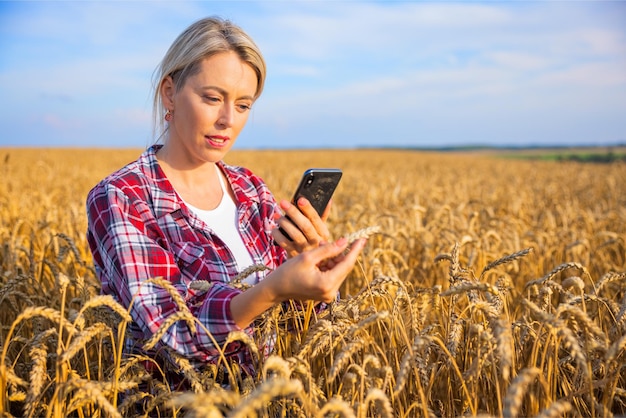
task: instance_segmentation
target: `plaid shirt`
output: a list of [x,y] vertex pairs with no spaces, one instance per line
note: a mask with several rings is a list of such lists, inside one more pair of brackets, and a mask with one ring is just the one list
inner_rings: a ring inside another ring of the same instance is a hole
[[[187,208],[161,170],[155,155],[160,146],[155,145],[145,151],[138,159],[103,180],[91,190],[87,198],[88,228],[87,235],[96,270],[102,284],[102,292],[111,295],[130,311],[133,321],[129,326],[134,344],[141,353],[141,342],[150,338],[168,318],[179,310],[175,301],[161,286],[144,282],[150,278],[162,277],[170,282],[178,291],[189,309],[202,325],[197,327],[193,335],[185,321],[178,321],[172,325],[161,339],[156,349],[166,346],[183,355],[197,365],[216,361],[228,334],[234,330],[241,330],[233,321],[230,311],[230,301],[241,291],[229,285],[230,280],[248,266],[238,266],[232,253],[213,231]],[[263,181],[244,168],[229,166],[219,161],[219,166],[228,179],[236,198],[239,230],[255,264],[263,264],[272,270],[286,260],[286,254],[280,247],[276,246],[270,233],[270,221],[274,213],[279,210],[274,198]],[[237,361],[245,368],[250,364],[249,354],[241,342],[233,342],[225,348],[225,355]],[[189,287],[195,280],[206,280],[212,284],[208,291],[202,292]],[[251,335],[254,330],[250,327],[244,330]]]

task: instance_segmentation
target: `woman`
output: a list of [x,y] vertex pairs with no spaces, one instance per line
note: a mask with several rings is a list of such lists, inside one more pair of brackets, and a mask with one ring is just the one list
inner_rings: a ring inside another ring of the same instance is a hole
[[[265,78],[265,63],[256,45],[239,27],[218,18],[207,18],[194,23],[177,38],[165,55],[155,76],[154,114],[162,123],[163,144],[153,145],[135,161],[104,179],[87,195],[88,239],[103,292],[113,296],[131,312],[132,351],[142,352],[142,342],[149,339],[169,317],[179,310],[175,300],[163,287],[145,281],[161,276],[175,287],[200,325],[193,331],[184,320],[173,323],[155,349],[167,348],[187,357],[196,367],[218,360],[220,349],[231,331],[244,330],[251,335],[253,320],[274,305],[290,300],[332,301],[365,244],[364,240],[357,241],[348,250],[345,238],[331,243],[325,221],[328,211],[320,218],[305,198],[293,205],[286,201],[276,202],[264,182],[245,168],[229,166],[222,162],[246,123],[251,108],[262,91]],[[245,268],[262,263],[268,270],[256,273],[251,287],[244,291],[234,288],[229,282]],[[224,353],[227,357],[238,362],[245,371],[252,372],[249,356],[240,344],[230,344]],[[198,292],[191,284],[200,279],[212,283],[208,291]],[[279,225],[291,237],[291,241],[278,231]]]

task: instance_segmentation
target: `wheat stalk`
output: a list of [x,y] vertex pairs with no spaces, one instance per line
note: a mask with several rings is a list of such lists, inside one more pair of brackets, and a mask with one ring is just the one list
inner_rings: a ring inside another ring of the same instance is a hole
[[270,401],[278,397],[296,397],[304,402],[303,389],[302,383],[298,380],[289,380],[276,377],[264,382],[260,385],[233,410],[229,415],[231,417],[244,417],[257,416],[257,411],[266,408]]
[[325,403],[316,416],[319,418],[327,417],[332,414],[333,416],[339,414],[345,418],[356,418],[356,415],[347,402],[337,397],[332,397],[329,401]]
[[334,333],[333,325],[330,321],[322,319],[317,322],[309,329],[309,333],[305,342],[300,349],[298,356],[305,359],[310,353],[313,357],[320,351],[328,347],[331,338]]
[[626,347],[626,335],[623,335],[616,341],[611,344],[608,349],[605,355],[605,359],[606,363],[610,363],[616,361],[619,355],[620,355],[625,351]]
[[90,340],[101,334],[107,333],[111,335],[111,329],[103,323],[99,322],[79,332],[73,337],[70,345],[62,354],[59,360],[63,362],[70,361],[76,354],[79,350],[83,349]]
[[460,348],[464,332],[464,320],[453,313],[451,316],[446,347],[451,354],[455,358]]
[[398,369],[398,374],[396,377],[396,382],[393,390],[394,396],[398,396],[405,386],[411,371],[414,363],[418,363],[418,370],[421,372],[424,366],[423,361],[416,361],[421,358],[421,353],[423,348],[429,345],[427,338],[418,334],[414,340],[412,345],[403,356]]
[[554,402],[547,408],[540,412],[537,416],[537,418],[557,418],[565,416],[571,411],[572,407],[571,403],[566,400],[559,400]]
[[[122,417],[115,407],[107,400],[102,391],[99,383],[78,378],[76,378],[62,384],[62,386],[67,386],[67,389],[75,389],[76,391],[74,396],[70,401],[67,413],[70,414],[87,405],[97,404],[106,414],[112,417]],[[64,392],[68,393],[69,391]]]
[[619,273],[613,272],[608,272],[601,277],[596,284],[595,293],[598,294],[603,291],[604,287],[612,283],[626,281],[626,272]]
[[291,376],[291,366],[289,362],[281,357],[280,356],[272,355],[265,360],[263,365],[262,372],[262,376],[265,381],[270,377],[278,377],[284,379],[289,379]]
[[557,318],[564,314],[567,314],[577,322],[583,325],[587,331],[591,333],[595,338],[600,340],[603,346],[608,345],[608,338],[602,329],[590,318],[588,314],[576,306],[566,304],[562,304],[557,309],[556,314]]
[[40,394],[45,383],[50,380],[47,371],[47,364],[48,350],[46,346],[47,340],[57,332],[55,328],[50,328],[35,337],[29,354],[32,362],[32,367],[29,378],[30,383],[25,401],[24,410],[26,416],[33,416],[38,405],[36,401]]
[[541,285],[545,282],[553,278],[562,272],[569,269],[577,269],[589,278],[590,276],[586,268],[580,264],[573,262],[569,263],[564,263],[558,266],[541,278],[536,280],[531,281],[526,283],[525,288],[532,286]]
[[[192,314],[188,311],[179,311],[174,313],[167,317],[159,327],[157,331],[152,335],[150,339],[143,344],[144,349],[148,351],[155,347],[172,325],[179,321],[185,321],[193,334],[195,330],[195,323],[194,324],[195,319]],[[194,325],[192,329],[190,324]]]
[[514,417],[519,415],[521,405],[524,397],[527,393],[527,387],[540,375],[541,370],[535,367],[522,369],[520,372],[512,381],[508,389],[504,400],[503,411],[503,416],[508,417]]
[[493,330],[499,362],[503,380],[508,382],[510,375],[510,373],[514,366],[514,358],[513,347],[515,342],[512,334],[510,325],[503,319],[495,319],[490,324]]
[[191,363],[189,359],[180,355],[172,350],[169,350],[169,357],[173,363],[177,365],[179,369],[177,372],[183,374],[185,378],[191,385],[192,390],[197,393],[200,393],[204,391],[204,387],[198,371]]
[[109,308],[120,316],[124,322],[131,322],[132,319],[128,311],[120,304],[110,295],[99,295],[89,299],[85,302],[76,316],[74,323],[79,319],[77,318],[82,318],[87,310],[97,307],[105,306]]
[[[172,283],[165,279],[161,277],[155,277],[147,280],[142,284],[153,284],[158,286],[162,288],[167,292],[178,307],[179,311],[186,312],[190,313],[186,303],[184,299],[176,288]],[[192,320],[189,324],[190,331],[195,332],[195,326]]]
[[209,418],[216,417],[223,417],[232,409],[242,401],[240,397],[235,391],[227,391],[220,389],[211,390],[213,391],[194,394],[189,392],[176,395],[169,401],[171,406],[175,408],[183,408],[188,410],[184,416]]
[[128,416],[133,415],[130,413],[131,408],[135,409],[134,408],[143,401],[148,399],[152,396],[150,394],[142,391],[131,393],[126,394],[121,404],[119,405],[118,410],[122,416]]
[[499,290],[491,284],[487,283],[483,283],[463,281],[458,281],[447,290],[442,292],[440,295],[443,297],[448,296],[468,293],[469,292],[478,290],[479,291],[488,292],[494,295],[499,295]]
[[385,393],[381,390],[377,388],[371,388],[367,393],[366,397],[362,405],[360,405],[359,410],[358,417],[364,417],[368,416],[367,413],[371,403],[376,403],[379,405],[378,412],[375,416],[390,417],[394,417],[393,409],[389,400]]
[[352,244],[356,241],[363,238],[367,239],[371,237],[372,235],[377,234],[381,232],[381,227],[377,225],[368,227],[359,230],[344,236],[350,246]]
[[531,253],[534,250],[531,248],[525,248],[525,249],[515,252],[493,261],[485,266],[480,273],[480,279],[484,276],[486,272],[499,266],[503,264],[510,263],[510,262],[519,258],[524,257]]
[[268,270],[270,268],[263,264],[255,264],[248,267],[239,273],[235,278],[230,281],[233,283],[238,284],[243,280],[249,276],[258,272]]
[[327,379],[330,381],[335,379],[341,370],[343,370],[346,365],[351,360],[353,355],[358,351],[362,349],[366,342],[365,338],[361,338],[350,342],[336,355],[331,367],[328,373]]

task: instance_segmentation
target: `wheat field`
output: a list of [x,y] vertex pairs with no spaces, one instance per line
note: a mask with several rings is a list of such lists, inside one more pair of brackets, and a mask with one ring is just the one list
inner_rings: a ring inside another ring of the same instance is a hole
[[[102,177],[137,157],[141,150],[75,149],[0,149],[0,320],[0,416],[64,416],[330,417],[575,416],[608,417],[626,414],[626,163],[592,164],[511,159],[495,153],[444,153],[382,150],[300,151],[232,151],[226,162],[246,166],[265,179],[277,198],[288,198],[304,170],[310,167],[340,167],[345,173],[334,199],[329,225],[333,236],[369,236],[368,244],[341,292],[343,297],[317,316],[312,309],[273,309],[260,318],[255,339],[234,332],[228,340],[247,344],[256,362],[257,376],[244,377],[236,365],[220,362],[202,373],[195,372],[183,358],[177,360],[192,389],[182,393],[146,373],[142,365],[152,359],[122,355],[128,312],[109,297],[100,296],[85,237],[86,221],[84,202],[88,190]],[[276,350],[265,357],[259,342],[276,333]],[[195,322],[182,305],[175,320]],[[218,384],[226,373],[231,384],[226,388]],[[154,282],[168,289],[168,282],[152,277]]]

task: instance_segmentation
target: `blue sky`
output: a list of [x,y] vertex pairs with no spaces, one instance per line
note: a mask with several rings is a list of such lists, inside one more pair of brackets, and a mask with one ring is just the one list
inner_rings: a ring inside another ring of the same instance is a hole
[[192,22],[204,16],[217,15],[233,20],[251,34],[264,53],[269,71],[266,87],[237,143],[238,148],[297,148],[378,146],[533,145],[600,145],[626,143],[626,1],[440,2],[366,1],[271,1],[189,2],[171,1],[50,1],[0,2],[0,122],[3,128],[0,146],[144,147],[152,143],[151,75],[173,39]]

